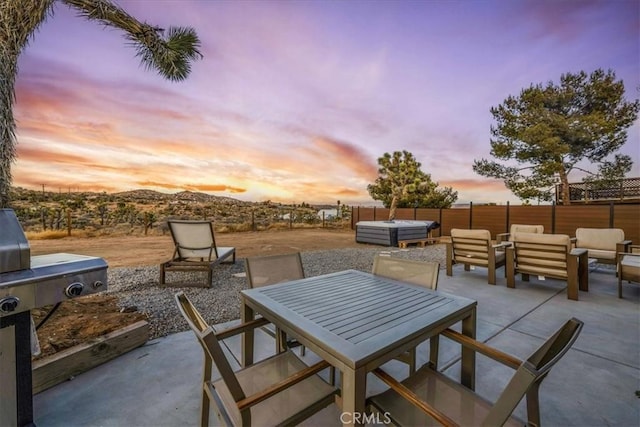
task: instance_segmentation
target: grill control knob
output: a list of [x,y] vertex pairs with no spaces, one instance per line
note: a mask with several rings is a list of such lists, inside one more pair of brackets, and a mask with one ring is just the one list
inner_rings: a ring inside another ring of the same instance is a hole
[[105,285],[104,284],[102,281],[98,280],[93,283],[93,287],[94,289],[98,289]]
[[76,297],[81,295],[82,292],[84,287],[84,284],[79,282],[75,282],[71,284],[65,289],[65,295],[70,298]]
[[19,298],[13,296],[9,296],[4,298],[0,299],[0,312],[5,313],[10,313],[14,311],[15,311],[18,306],[20,301]]

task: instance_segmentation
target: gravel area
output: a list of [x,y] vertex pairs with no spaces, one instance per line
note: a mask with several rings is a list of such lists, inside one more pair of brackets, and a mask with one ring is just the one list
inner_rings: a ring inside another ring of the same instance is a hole
[[[159,266],[109,268],[109,287],[107,292],[116,295],[119,299],[121,307],[131,309],[133,307],[149,316],[150,334],[151,339],[186,330],[188,326],[181,316],[172,296],[182,289],[210,324],[216,324],[240,318],[240,291],[247,288],[246,278],[244,272],[244,259],[237,259],[235,264],[223,264],[215,267],[212,288],[204,288],[189,286],[159,286]],[[440,244],[428,246],[424,248],[412,247],[405,249],[378,247],[351,248],[323,251],[302,252],[302,258],[305,274],[309,277],[349,269],[371,271],[375,254],[382,253],[408,259],[439,262],[442,271],[445,267],[445,245]],[[192,273],[170,272],[167,276],[167,282],[196,282],[206,277],[204,273]]]

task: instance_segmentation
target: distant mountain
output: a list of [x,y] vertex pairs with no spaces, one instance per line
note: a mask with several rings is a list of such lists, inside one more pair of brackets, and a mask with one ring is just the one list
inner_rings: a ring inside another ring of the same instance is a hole
[[248,206],[254,203],[243,201],[229,197],[217,196],[199,192],[184,191],[172,194],[168,193],[163,193],[152,190],[139,189],[124,192],[112,193],[111,195],[115,197],[135,201],[189,201],[203,203],[228,204],[244,206]]

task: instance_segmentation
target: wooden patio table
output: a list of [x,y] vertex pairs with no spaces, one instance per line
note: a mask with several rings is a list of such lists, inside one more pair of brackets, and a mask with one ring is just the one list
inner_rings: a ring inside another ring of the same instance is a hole
[[[346,425],[359,425],[365,410],[367,373],[431,337],[430,364],[437,366],[438,333],[462,320],[462,333],[472,338],[476,336],[476,301],[385,278],[355,270],[347,270],[339,272],[242,291],[242,321],[248,321],[260,314],[342,372],[342,422]],[[475,385],[475,351],[462,347],[461,382],[472,390]],[[253,331],[244,333],[242,352],[243,366],[253,364]]]

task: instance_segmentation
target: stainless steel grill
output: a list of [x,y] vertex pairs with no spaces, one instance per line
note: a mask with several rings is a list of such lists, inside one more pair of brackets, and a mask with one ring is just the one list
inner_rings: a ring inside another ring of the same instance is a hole
[[33,424],[31,365],[31,342],[32,332],[30,314],[30,309],[51,305],[55,307],[64,300],[106,290],[107,286],[107,264],[103,258],[63,253],[37,256],[30,256],[30,246],[13,210],[0,208],[0,384],[0,413],[2,417],[0,424],[24,426]]

